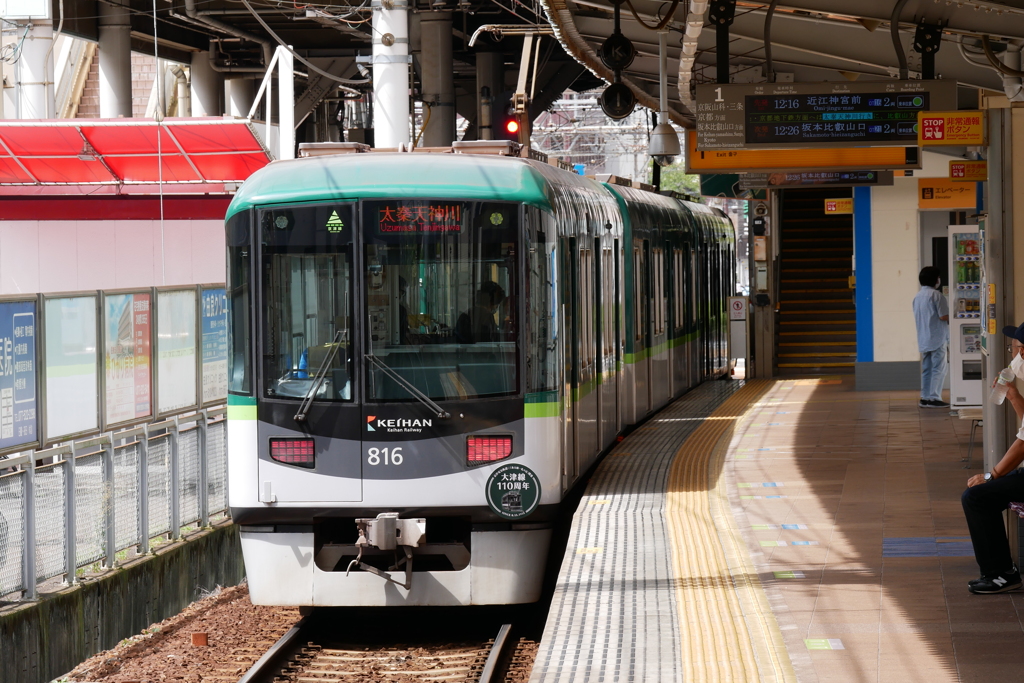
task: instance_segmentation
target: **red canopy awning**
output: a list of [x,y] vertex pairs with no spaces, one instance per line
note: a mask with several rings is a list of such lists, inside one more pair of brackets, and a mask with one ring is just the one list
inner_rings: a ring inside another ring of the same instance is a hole
[[0,185],[107,185],[170,183],[239,183],[270,161],[270,156],[250,125],[244,120],[212,118],[168,118],[161,122],[141,119],[0,120]]

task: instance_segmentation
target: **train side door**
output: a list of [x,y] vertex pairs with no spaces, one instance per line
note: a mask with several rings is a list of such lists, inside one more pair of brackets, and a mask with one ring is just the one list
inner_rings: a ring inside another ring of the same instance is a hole
[[579,337],[576,322],[576,284],[578,280],[578,263],[576,257],[576,238],[561,238],[559,242],[561,262],[560,297],[561,327],[564,353],[562,354],[563,372],[564,418],[562,449],[564,488],[569,489],[577,477],[577,414],[576,404],[578,381],[578,351]]
[[612,256],[614,272],[614,283],[612,304],[610,309],[614,318],[614,337],[613,341],[614,355],[615,392],[616,413],[615,422],[615,434],[619,433],[622,428],[623,407],[622,354],[625,347],[624,328],[622,317],[623,308],[621,278],[621,267],[624,253],[617,238],[614,244]]
[[643,343],[645,351],[646,383],[646,404],[645,415],[653,411],[654,399],[653,354],[652,313],[654,309],[654,299],[651,259],[651,249],[649,240],[644,240],[643,243],[641,271],[644,284],[644,295],[642,305],[644,312],[643,329]]

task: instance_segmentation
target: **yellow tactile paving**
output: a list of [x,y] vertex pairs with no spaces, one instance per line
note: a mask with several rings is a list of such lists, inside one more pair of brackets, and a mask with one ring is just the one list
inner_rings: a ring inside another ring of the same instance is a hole
[[727,496],[722,477],[717,475],[735,424],[758,398],[772,386],[770,381],[751,381],[719,407],[681,446],[670,471],[666,505],[666,517],[673,549],[674,570],[679,580],[678,596],[685,681],[720,683],[735,681],[796,681],[779,628],[728,509]]

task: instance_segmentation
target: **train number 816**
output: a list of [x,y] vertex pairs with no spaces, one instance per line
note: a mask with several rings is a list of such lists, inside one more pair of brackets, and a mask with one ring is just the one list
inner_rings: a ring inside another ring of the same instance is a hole
[[379,449],[375,447],[368,449],[368,457],[367,461],[369,465],[374,466],[380,465],[383,461],[383,465],[402,465],[404,458],[401,452],[403,447],[385,448]]

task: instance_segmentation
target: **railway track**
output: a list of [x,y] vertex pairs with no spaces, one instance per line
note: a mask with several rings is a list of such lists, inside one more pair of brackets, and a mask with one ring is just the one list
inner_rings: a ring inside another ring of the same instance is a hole
[[394,645],[358,644],[351,639],[332,634],[306,617],[290,630],[260,658],[237,683],[367,683],[371,682],[408,683],[427,681],[458,683],[501,683],[505,681],[526,681],[533,660],[520,651],[525,641],[515,638],[511,624],[503,624],[494,637],[484,642],[463,641],[443,644]]

